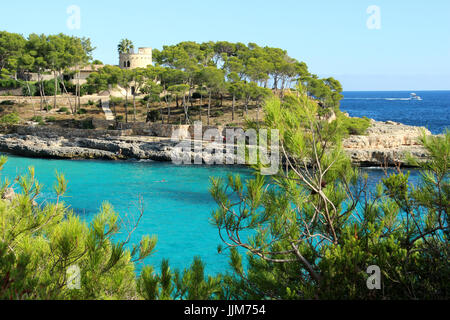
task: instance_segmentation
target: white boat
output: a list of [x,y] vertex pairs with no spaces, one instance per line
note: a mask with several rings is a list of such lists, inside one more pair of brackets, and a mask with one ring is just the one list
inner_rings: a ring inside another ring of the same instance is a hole
[[410,100],[415,100],[422,101],[423,99],[415,93],[411,93],[410,96]]

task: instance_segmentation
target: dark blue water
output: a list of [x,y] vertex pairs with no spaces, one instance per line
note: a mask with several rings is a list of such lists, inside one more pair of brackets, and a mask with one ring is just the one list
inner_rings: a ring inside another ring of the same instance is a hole
[[365,116],[378,121],[393,121],[403,123],[407,125],[422,126],[427,128],[434,134],[440,134],[450,127],[450,91],[419,91],[415,92],[418,96],[422,97],[422,101],[409,100],[410,92],[399,91],[391,92],[384,92],[344,92],[344,99],[341,104],[341,110],[348,113],[353,117],[361,117]]

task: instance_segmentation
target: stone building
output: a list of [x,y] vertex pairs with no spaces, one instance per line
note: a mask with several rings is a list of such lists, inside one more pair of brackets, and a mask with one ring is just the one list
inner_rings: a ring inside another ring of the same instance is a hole
[[[72,73],[64,75],[64,80],[69,81],[75,84],[78,82],[78,76],[80,85],[87,83],[87,79],[92,73],[100,70],[105,65],[96,65],[90,64],[85,66],[78,70],[76,67],[71,67],[70,70]],[[52,80],[54,79],[54,74],[48,69],[46,74],[41,74],[41,79],[45,81]],[[30,73],[26,80],[35,82],[39,81],[38,73]],[[79,71],[79,73],[76,72]]]
[[124,53],[120,54],[119,60],[119,64],[120,68],[124,69],[128,69],[145,68],[149,65],[152,65],[152,48],[139,48],[137,53],[132,52],[130,53]]

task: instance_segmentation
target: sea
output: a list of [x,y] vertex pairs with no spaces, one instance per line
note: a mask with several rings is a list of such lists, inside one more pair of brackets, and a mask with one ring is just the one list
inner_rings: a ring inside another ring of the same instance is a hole
[[[353,117],[367,117],[379,121],[392,121],[402,123],[408,125],[425,127],[430,130],[433,134],[442,134],[448,128],[450,128],[450,91],[418,91],[414,92],[398,91],[364,92],[344,92],[344,98],[341,103],[341,110],[348,113]],[[414,100],[410,98],[410,93],[414,93],[423,100]]]
[[[7,178],[11,181],[16,177],[27,172],[27,168],[31,166],[35,168],[37,180],[45,186],[39,200],[43,203],[55,200],[54,185],[56,171],[64,174],[68,181],[68,190],[64,201],[68,207],[88,223],[92,221],[104,201],[109,201],[120,215],[125,227],[122,233],[116,236],[116,240],[124,240],[127,236],[127,232],[138,218],[142,203],[144,214],[129,243],[138,243],[143,235],[155,235],[159,238],[155,253],[136,268],[138,274],[144,264],[151,264],[157,269],[162,259],[168,259],[172,269],[182,270],[188,267],[195,256],[199,256],[205,263],[205,271],[209,274],[225,273],[229,268],[229,260],[227,255],[218,253],[218,245],[222,244],[216,227],[211,224],[210,217],[217,206],[209,192],[211,177],[226,177],[230,174],[241,174],[244,180],[252,177],[251,171],[242,167],[183,166],[147,161],[130,161],[118,162],[35,159],[8,155],[9,159],[1,174],[1,180]],[[364,116],[380,121],[390,120],[416,126],[424,126],[435,134],[442,134],[450,124],[450,91],[414,92],[423,99],[419,101],[409,99],[411,92],[345,92],[341,109],[354,117]],[[366,168],[371,187],[374,187],[384,174],[377,168]],[[418,171],[412,170],[411,175],[413,183],[417,183],[420,176]]]

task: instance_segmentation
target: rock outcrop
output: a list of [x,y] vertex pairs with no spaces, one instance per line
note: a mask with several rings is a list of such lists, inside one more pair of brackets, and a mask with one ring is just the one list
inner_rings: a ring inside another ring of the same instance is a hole
[[[115,160],[138,159],[161,161],[172,161],[177,155],[182,158],[199,159],[206,163],[212,163],[217,160],[220,155],[198,151],[190,148],[181,150],[177,147],[180,142],[174,142],[167,138],[163,138],[144,136],[125,136],[121,134],[88,134],[82,130],[69,130],[63,134],[58,131],[47,131],[40,129],[26,129],[22,128],[14,133],[0,135],[0,151],[23,156],[33,157],[65,159],[94,159]],[[423,134],[432,135],[429,131],[423,128],[414,127],[392,122],[373,122],[365,136],[352,136],[344,140],[343,144],[346,151],[356,165],[364,166],[397,165],[406,165],[406,155],[410,154],[419,159],[426,160],[427,156],[426,150],[419,144],[419,137]],[[203,148],[213,149],[217,146],[210,142],[202,142]],[[228,161],[233,162],[233,158]]]
[[425,161],[427,158],[427,152],[420,143],[419,139],[423,134],[427,135],[431,135],[430,131],[424,128],[420,127],[409,126],[390,121],[386,122],[377,122],[372,120],[372,124],[365,136],[352,136],[344,140],[343,145],[345,149],[355,164],[362,166],[378,166],[386,164],[390,166],[399,165],[407,165],[406,157],[409,154],[420,160]]

